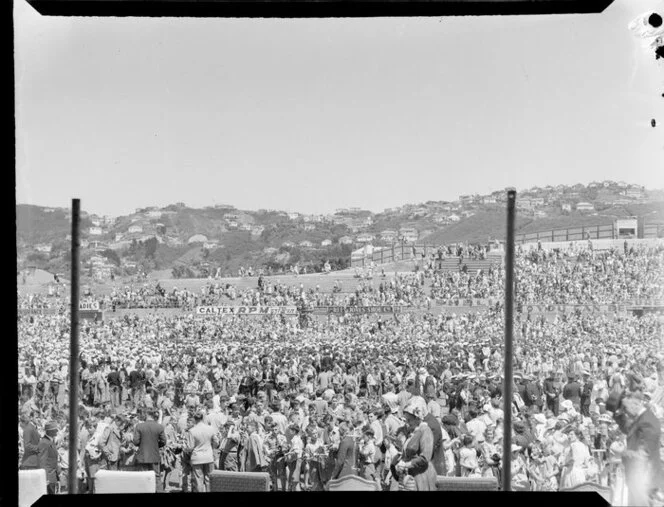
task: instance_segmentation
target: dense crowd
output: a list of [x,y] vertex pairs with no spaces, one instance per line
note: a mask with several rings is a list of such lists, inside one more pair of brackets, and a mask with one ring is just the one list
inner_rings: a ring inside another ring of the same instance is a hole
[[[273,490],[322,490],[329,480],[353,474],[376,482],[380,489],[434,489],[436,475],[502,477],[503,404],[502,389],[504,316],[499,309],[446,315],[429,312],[432,295],[426,294],[427,281],[434,291],[477,289],[472,297],[486,297],[500,290],[501,270],[491,268],[485,273],[426,274],[422,272],[359,282],[355,293],[326,292],[263,282],[259,290],[233,291],[231,286],[210,284],[188,304],[291,304],[303,300],[318,305],[410,304],[424,309],[417,313],[312,318],[305,327],[296,317],[276,316],[129,315],[81,324],[79,467],[82,488],[92,492],[98,469],[142,470],[148,464],[159,473],[158,490],[209,491],[209,472],[214,469],[270,472]],[[512,488],[519,490],[560,490],[591,480],[618,490],[629,478],[632,447],[627,427],[646,410],[654,419],[647,442],[658,442],[647,454],[653,484],[661,484],[660,443],[664,406],[664,359],[661,342],[664,325],[657,315],[613,315],[580,310],[553,316],[517,314],[515,324],[513,423]],[[17,324],[19,340],[20,467],[35,467],[35,436],[46,432],[59,454],[53,489],[66,484],[69,320],[66,314],[21,315]],[[662,258],[661,250],[520,254],[518,283],[525,301],[557,296],[539,279],[580,282],[582,290],[568,292],[565,302],[581,302],[593,297],[582,283],[617,286],[616,298],[656,297]],[[150,454],[142,430],[145,424],[159,425],[163,431]],[[613,398],[625,392],[624,408]],[[609,295],[598,287],[599,301]]]

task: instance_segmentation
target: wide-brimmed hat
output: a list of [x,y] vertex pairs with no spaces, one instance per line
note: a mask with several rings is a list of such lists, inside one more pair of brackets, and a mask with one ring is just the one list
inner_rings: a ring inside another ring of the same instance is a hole
[[50,421],[45,424],[44,431],[46,433],[51,433],[53,432],[57,433],[59,429],[57,423],[53,421]]

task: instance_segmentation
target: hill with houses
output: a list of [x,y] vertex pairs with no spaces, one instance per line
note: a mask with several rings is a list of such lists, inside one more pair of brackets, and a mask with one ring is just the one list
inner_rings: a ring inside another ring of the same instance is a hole
[[[81,223],[82,228],[81,255],[84,275],[99,279],[169,269],[174,277],[196,277],[219,273],[236,275],[239,267],[269,267],[276,272],[296,263],[310,271],[320,270],[325,261],[329,261],[334,269],[348,268],[351,252],[367,244],[378,246],[406,243],[447,244],[460,242],[483,243],[492,240],[504,240],[506,190],[498,190],[487,195],[461,195],[454,201],[432,201],[386,209],[377,214],[360,208],[339,209],[325,216],[264,209],[254,211],[237,209],[230,205],[218,205],[197,209],[178,203],[163,207],[145,207],[123,217],[101,216],[82,210]],[[620,217],[637,216],[654,223],[664,221],[664,192],[622,182],[605,181],[573,186],[564,185],[518,189],[516,233],[527,233],[566,227],[607,224]],[[18,204],[16,210],[18,269],[36,268],[67,274],[70,255],[71,210]]]

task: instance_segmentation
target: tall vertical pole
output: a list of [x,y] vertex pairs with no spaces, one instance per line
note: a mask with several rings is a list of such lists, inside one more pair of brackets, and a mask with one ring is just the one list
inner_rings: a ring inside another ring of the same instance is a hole
[[514,243],[516,190],[510,189],[507,193],[507,226],[505,268],[505,338],[504,361],[504,382],[503,391],[504,413],[503,450],[503,470],[502,481],[503,491],[511,491],[511,458],[512,436],[512,402],[513,370],[512,366],[513,354],[513,309],[514,287],[514,259],[515,247]]
[[79,257],[80,233],[80,199],[72,199],[72,228],[71,239],[72,243],[71,258],[71,309],[70,313],[71,329],[70,354],[70,365],[69,372],[70,376],[69,397],[69,459],[68,490],[69,494],[77,494],[78,433],[79,377],[79,345],[78,341],[79,335],[79,270],[80,266]]

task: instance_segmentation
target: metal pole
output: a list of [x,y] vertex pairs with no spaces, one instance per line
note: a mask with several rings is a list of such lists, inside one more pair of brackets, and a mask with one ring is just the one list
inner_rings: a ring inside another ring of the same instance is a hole
[[71,313],[70,317],[71,325],[70,360],[69,373],[70,377],[69,408],[69,457],[68,494],[77,494],[78,430],[78,423],[79,357],[78,329],[79,319],[79,272],[80,264],[79,260],[80,230],[80,199],[72,199],[72,223],[71,278]]
[[510,189],[507,193],[507,226],[505,268],[505,339],[504,362],[504,386],[503,390],[504,410],[503,455],[503,467],[502,481],[503,491],[511,491],[511,458],[512,436],[512,400],[513,370],[512,366],[513,354],[513,318],[514,274],[514,255],[515,251],[514,242],[516,190]]

